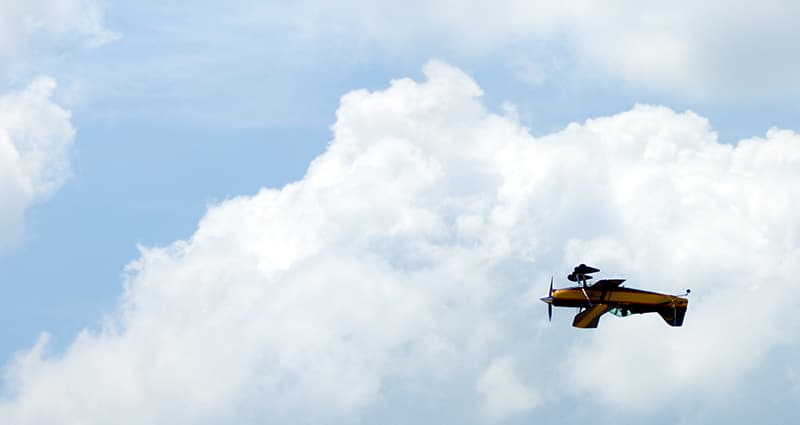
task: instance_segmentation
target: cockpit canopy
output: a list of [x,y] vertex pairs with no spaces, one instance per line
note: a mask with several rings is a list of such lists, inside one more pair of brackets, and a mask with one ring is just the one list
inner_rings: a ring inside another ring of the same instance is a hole
[[625,317],[631,314],[632,314],[630,310],[626,308],[622,307],[617,307],[609,310],[608,312],[616,316],[621,317]]

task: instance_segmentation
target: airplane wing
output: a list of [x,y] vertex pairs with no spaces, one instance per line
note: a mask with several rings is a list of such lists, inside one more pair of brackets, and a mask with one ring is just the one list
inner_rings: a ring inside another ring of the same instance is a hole
[[602,279],[593,284],[592,287],[604,290],[619,287],[626,279]]
[[611,306],[604,304],[595,304],[584,311],[576,315],[573,321],[573,326],[579,328],[596,328],[599,322],[600,316],[610,310]]

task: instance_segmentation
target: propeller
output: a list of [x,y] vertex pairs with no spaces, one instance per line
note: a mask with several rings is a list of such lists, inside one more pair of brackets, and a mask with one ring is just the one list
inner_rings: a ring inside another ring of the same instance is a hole
[[[551,321],[552,317],[552,302],[548,303],[548,321]],[[553,289],[553,278],[551,275],[551,278],[549,292],[548,296],[552,299]]]

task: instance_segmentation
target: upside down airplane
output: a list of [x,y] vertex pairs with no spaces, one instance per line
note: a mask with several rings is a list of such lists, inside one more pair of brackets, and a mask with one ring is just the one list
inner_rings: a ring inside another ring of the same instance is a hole
[[580,311],[573,320],[573,326],[580,328],[596,328],[602,315],[608,312],[620,317],[625,317],[629,315],[656,312],[671,326],[682,326],[688,303],[688,299],[682,297],[689,294],[690,290],[680,296],[671,295],[629,288],[621,286],[625,279],[602,279],[591,285],[586,284],[599,269],[581,264],[566,278],[573,282],[579,283],[579,286],[557,289],[553,289],[553,281],[551,277],[549,295],[540,299],[548,305],[548,319],[552,319],[552,307],[578,307]]

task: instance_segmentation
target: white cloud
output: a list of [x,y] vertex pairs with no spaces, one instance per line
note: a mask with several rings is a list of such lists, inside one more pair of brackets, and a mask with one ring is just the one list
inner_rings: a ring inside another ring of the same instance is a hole
[[494,359],[478,380],[476,390],[484,397],[484,414],[495,420],[502,420],[512,415],[526,412],[541,403],[541,396],[535,391],[529,388],[519,381],[515,370],[517,361],[515,358],[506,356]]
[[30,0],[24,2],[4,1],[0,3],[0,24],[0,52],[6,53],[20,49],[33,39],[40,38],[53,40],[62,39],[73,34],[77,35],[86,40],[89,45],[99,45],[109,42],[118,37],[103,26],[102,21],[104,7],[101,1],[93,0],[60,0],[56,1]]
[[[45,340],[7,366],[7,397],[0,407],[0,422],[21,424],[358,422],[367,415],[375,421],[420,422],[429,411],[407,408],[437,399],[437,421],[479,422],[482,415],[499,420],[518,414],[541,414],[551,402],[580,400],[598,416],[611,407],[613,417],[638,406],[637,414],[654,416],[677,400],[688,410],[724,404],[727,391],[748,391],[739,379],[746,373],[776,366],[764,360],[797,330],[796,310],[800,297],[791,285],[798,273],[800,237],[794,218],[800,199],[800,188],[793,184],[800,155],[800,136],[789,130],[775,130],[733,146],[720,144],[705,118],[645,104],[617,115],[590,120],[535,139],[512,117],[489,113],[481,103],[481,88],[464,73],[438,61],[425,66],[426,81],[396,80],[385,91],[353,91],[342,98],[328,151],[313,161],[302,181],[233,199],[210,208],[191,238],[162,248],[143,248],[141,257],[131,265],[120,310],[98,331],[84,331],[63,354],[48,354]],[[603,318],[596,332],[569,328],[568,311],[557,310],[549,327],[537,296],[545,291],[548,274],[564,272],[581,261],[628,278],[632,285],[677,293],[689,286],[694,290],[684,328],[670,329],[659,317]]]
[[[689,98],[710,100],[791,99],[800,94],[800,86],[794,78],[800,68],[800,59],[792,53],[800,37],[800,31],[793,18],[799,12],[797,3],[787,0],[730,3],[717,1],[695,2],[678,1],[667,4],[624,0],[609,2],[554,2],[509,0],[490,3],[458,4],[448,1],[402,2],[367,2],[359,0],[333,3],[308,0],[281,7],[273,5],[263,8],[261,15],[274,25],[287,25],[307,39],[337,37],[375,43],[391,50],[422,45],[479,55],[513,46],[517,54],[534,53],[559,47],[564,59],[576,62],[564,68],[567,72],[576,65],[582,75],[615,76],[635,85]],[[533,76],[522,74],[538,82],[540,70]]]
[[0,194],[3,200],[3,207],[0,211],[0,248],[21,236],[23,219],[26,209],[34,203],[45,198],[62,185],[69,172],[68,150],[74,138],[75,131],[70,122],[70,114],[52,101],[51,96],[56,84],[54,80],[48,77],[41,77],[34,80],[25,90],[8,94],[0,98]]
[[533,60],[529,57],[521,56],[511,61],[510,68],[517,79],[533,87],[540,86],[546,82],[551,74],[558,69],[558,61],[553,58],[549,62],[540,60],[538,61]]
[[[103,26],[104,3],[100,0],[28,0],[24,1],[4,0],[0,3],[0,61],[4,66],[4,72],[16,79],[20,75],[26,75],[41,69],[41,62],[55,56],[48,54],[43,54],[41,49],[46,47],[72,45],[95,47],[117,39],[119,35],[112,32]],[[64,54],[63,48],[59,55]]]

